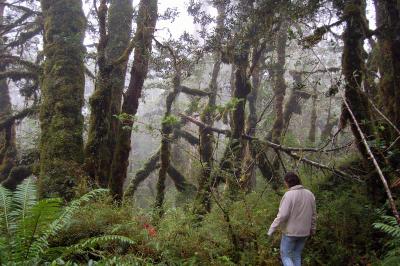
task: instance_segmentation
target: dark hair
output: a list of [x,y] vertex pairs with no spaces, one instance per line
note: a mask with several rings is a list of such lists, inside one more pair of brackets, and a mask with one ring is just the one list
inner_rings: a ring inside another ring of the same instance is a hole
[[299,177],[296,173],[292,172],[287,172],[284,178],[284,179],[287,184],[288,184],[289,188],[294,186],[302,184],[301,183],[301,181]]

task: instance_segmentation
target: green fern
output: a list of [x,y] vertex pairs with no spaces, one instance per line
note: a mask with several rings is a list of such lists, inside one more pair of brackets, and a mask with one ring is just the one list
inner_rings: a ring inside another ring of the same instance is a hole
[[389,251],[386,254],[383,261],[382,261],[381,265],[389,266],[394,265],[400,265],[400,227],[397,223],[396,218],[392,216],[381,216],[382,222],[374,223],[373,226],[378,230],[385,233],[392,238],[386,245],[386,247]]
[[83,241],[82,242],[72,246],[68,247],[65,251],[63,255],[63,257],[71,254],[79,254],[87,252],[87,250],[93,250],[97,247],[100,246],[104,246],[105,244],[112,243],[118,243],[128,245],[132,245],[136,244],[136,242],[129,238],[124,236],[116,235],[104,235],[106,236],[102,236],[90,238]]
[[0,265],[20,264],[27,265],[35,265],[40,264],[41,257],[48,251],[49,244],[48,243],[49,238],[56,235],[71,219],[74,214],[78,211],[81,205],[88,202],[97,196],[106,192],[107,190],[101,189],[92,191],[78,199],[70,203],[68,207],[62,208],[62,200],[57,198],[46,199],[38,201],[35,183],[33,179],[29,178],[17,187],[13,193],[0,185]]
[[2,186],[0,186],[0,210],[1,214],[0,219],[0,232],[2,235],[6,235],[8,236],[11,232],[11,228],[13,223],[12,220],[13,220],[11,215],[12,203],[12,193],[8,190],[6,189]]
[[378,223],[374,223],[374,228],[375,228],[387,234],[393,238],[400,238],[400,227],[397,223],[396,218],[392,216],[383,216],[381,217],[383,221],[384,222]]
[[98,189],[90,192],[86,194],[80,198],[71,202],[70,205],[65,208],[61,215],[48,226],[47,230],[43,232],[43,233],[35,242],[32,247],[35,250],[40,251],[48,248],[48,239],[53,236],[57,235],[57,234],[66,224],[70,222],[73,215],[78,212],[81,205],[90,201],[101,194],[108,192],[108,190],[104,189]]

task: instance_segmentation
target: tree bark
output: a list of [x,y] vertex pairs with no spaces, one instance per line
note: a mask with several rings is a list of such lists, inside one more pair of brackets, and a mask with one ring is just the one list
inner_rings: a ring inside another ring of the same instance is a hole
[[[400,127],[400,109],[398,108],[400,104],[400,12],[399,7],[396,0],[376,0],[377,16],[377,25],[380,29],[378,36],[378,42],[380,54],[379,66],[379,70],[381,77],[379,84],[379,96],[384,114],[393,122],[396,127]],[[388,143],[392,142],[397,136],[397,132],[389,126],[386,126],[387,128],[384,133],[384,137]]]
[[[139,7],[139,11],[137,21],[137,30],[135,34],[135,48],[133,65],[131,71],[131,76],[129,85],[127,91],[124,95],[124,99],[122,107],[122,113],[134,116],[136,115],[143,87],[144,81],[147,75],[150,56],[152,48],[152,39],[154,32],[157,19],[157,0],[141,0]],[[111,174],[110,187],[115,200],[120,201],[123,195],[123,185],[127,175],[127,169],[129,162],[129,155],[131,148],[131,134],[134,121],[130,120],[118,124],[116,145],[111,168]]]
[[[252,74],[252,88],[251,92],[248,96],[247,99],[249,106],[249,114],[246,121],[246,135],[252,136],[254,137],[256,133],[256,129],[258,121],[257,112],[257,100],[263,73],[261,65],[264,64],[265,56],[261,55],[260,59],[255,58],[256,53],[255,52],[259,47],[254,47],[252,59],[252,63],[255,67]],[[255,188],[256,176],[256,159],[257,155],[251,141],[246,141],[245,146],[245,152],[243,164],[243,171],[241,181],[241,187],[245,189],[246,191],[250,191]]]
[[[212,175],[214,144],[214,139],[213,132],[204,128],[199,127],[199,132],[200,140],[199,151],[201,163],[201,172],[198,178],[198,191],[196,199],[195,213],[202,215],[211,210],[211,194]],[[211,75],[211,79],[209,85],[209,93],[210,93],[208,102],[200,118],[202,122],[213,127],[214,121],[214,112],[216,104],[216,100],[218,89],[218,83],[217,81],[221,65],[221,53],[217,51],[214,53],[214,63]],[[217,46],[221,46],[223,34],[225,15],[225,4],[222,2],[216,5],[218,13],[215,37]],[[216,47],[217,50],[220,47]]]
[[[276,117],[271,131],[267,136],[267,140],[271,140],[275,143],[280,143],[284,131],[285,123],[285,116],[288,116],[284,112],[284,100],[286,92],[285,74],[286,54],[286,46],[288,37],[287,33],[289,25],[287,21],[282,21],[277,39],[276,51],[277,55],[277,61],[273,69],[272,73],[274,77],[274,97],[275,104],[274,108]],[[272,186],[276,189],[282,182],[279,180],[276,172],[279,168],[279,161],[277,160],[270,161],[266,149],[254,152],[260,153],[258,164],[260,170],[264,177],[265,178],[273,178]]]
[[42,0],[41,4],[44,18],[44,53],[46,57],[43,68],[43,75],[41,79],[41,93],[42,101],[40,109],[41,136],[40,151],[40,167],[39,192],[42,197],[55,196],[60,196],[68,200],[74,196],[73,188],[81,174],[79,170],[83,161],[83,122],[82,109],[84,102],[84,87],[85,83],[83,58],[85,53],[83,42],[86,22],[82,7],[82,2],[78,0]]
[[400,103],[399,88],[400,90],[400,42],[399,37],[400,33],[400,18],[399,9],[397,5],[397,1],[393,0],[381,1],[383,0],[376,0],[377,4],[377,19],[378,27],[382,27],[378,36],[378,40],[381,58],[379,71],[380,70],[382,77],[380,81],[379,87],[382,105],[386,113],[396,126],[400,126],[400,112],[397,107]]
[[180,73],[179,69],[176,69],[176,73],[173,79],[173,87],[167,96],[166,101],[166,111],[165,111],[162,123],[161,134],[162,135],[160,151],[160,166],[158,179],[157,184],[157,193],[156,197],[155,206],[159,215],[161,216],[163,212],[162,208],[163,206],[165,194],[165,183],[170,164],[170,158],[171,134],[174,127],[169,123],[168,119],[171,115],[172,107],[173,103],[180,92],[180,84],[181,80]]
[[[362,0],[354,0],[350,1],[347,1],[344,10],[344,15],[346,18],[346,27],[343,36],[344,46],[343,50],[342,63],[343,73],[345,77],[345,97],[357,121],[365,121],[360,125],[362,132],[371,140],[373,133],[371,110],[368,100],[362,92],[360,87],[362,83],[363,77],[364,60],[362,56],[363,50],[363,42],[365,37],[364,30],[364,17],[362,4]],[[359,150],[363,157],[368,160],[368,154],[361,140],[361,137],[354,122],[350,120],[351,129],[357,141],[356,143]],[[345,118],[349,119],[348,113],[345,113]]]
[[314,143],[316,140],[316,129],[317,111],[317,94],[317,87],[315,86],[313,91],[312,100],[312,108],[310,120],[310,128],[308,138],[311,143]]
[[277,41],[277,61],[274,70],[274,79],[275,107],[275,113],[276,115],[272,130],[271,140],[276,143],[280,143],[281,138],[284,126],[283,105],[286,92],[285,74],[286,52],[287,34],[288,26],[288,22],[282,22],[281,27]]
[[222,169],[227,169],[226,178],[227,190],[231,198],[235,198],[240,187],[241,168],[244,154],[243,152],[244,142],[242,138],[245,127],[245,107],[248,94],[251,92],[251,86],[247,74],[247,70],[249,66],[249,57],[250,47],[245,47],[234,57],[235,73],[235,78],[234,99],[237,99],[237,104],[232,114],[232,135],[227,145],[226,152],[226,156],[223,157],[225,161],[222,163],[227,165]]
[[[133,13],[132,0],[113,0],[110,5],[109,12],[107,12],[107,6],[105,1],[102,2],[99,8],[100,39],[98,47],[98,59],[99,73],[96,82],[95,91],[90,99],[90,106],[91,112],[88,135],[88,140],[85,150],[85,168],[92,181],[96,183],[98,187],[107,187],[109,182],[110,173],[116,138],[117,119],[113,115],[119,114],[121,105],[122,93],[124,87],[126,70],[126,62],[119,64],[113,64],[115,60],[122,56],[127,47],[131,34],[131,24]],[[108,13],[108,23],[105,22]]]
[[[14,122],[13,120],[11,123],[7,124],[4,128],[0,128],[0,182],[6,179],[10,172],[13,167],[15,166],[16,156],[15,129]],[[4,79],[0,79],[0,121],[11,115],[12,111],[11,101],[9,93],[9,89],[6,78],[2,78]],[[0,0],[0,25],[3,25],[4,5],[4,0]],[[0,36],[0,55],[5,54],[6,50],[5,52],[3,45],[3,36]],[[4,63],[0,61],[0,72],[4,72],[6,68]]]

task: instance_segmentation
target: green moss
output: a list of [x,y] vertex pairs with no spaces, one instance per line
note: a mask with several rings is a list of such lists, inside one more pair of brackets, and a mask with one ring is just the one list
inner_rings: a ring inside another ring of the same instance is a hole
[[[85,168],[89,175],[99,186],[104,187],[108,186],[111,167],[117,131],[118,121],[112,116],[120,113],[121,102],[125,79],[126,69],[126,65],[120,65],[100,70],[96,85],[96,89],[90,99],[91,115],[89,124],[88,141],[85,150]],[[106,64],[110,64],[121,56],[125,50],[129,42],[131,35],[131,24],[133,12],[132,7],[132,0],[120,0],[111,2],[108,15],[108,41],[105,50]]]
[[40,168],[39,191],[42,196],[58,195],[70,200],[73,195],[73,187],[80,174],[80,166],[83,161],[83,123],[82,108],[84,101],[84,68],[83,59],[85,51],[83,41],[86,22],[82,9],[82,3],[78,0],[41,0],[45,24],[44,45],[44,53],[46,58],[41,79],[42,104],[40,110],[41,133],[40,156]]
[[[6,179],[9,173],[15,164],[16,156],[15,131],[14,124],[6,127],[0,131],[0,181]],[[11,113],[11,102],[9,94],[9,89],[6,80],[2,79],[0,82],[0,120],[5,117],[9,116]],[[0,71],[4,68],[0,65]]]

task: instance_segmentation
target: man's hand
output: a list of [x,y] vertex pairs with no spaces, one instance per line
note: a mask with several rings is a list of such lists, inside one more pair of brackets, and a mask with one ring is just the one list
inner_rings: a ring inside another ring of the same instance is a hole
[[274,233],[271,229],[271,227],[267,232],[268,237],[272,237],[273,233]]

